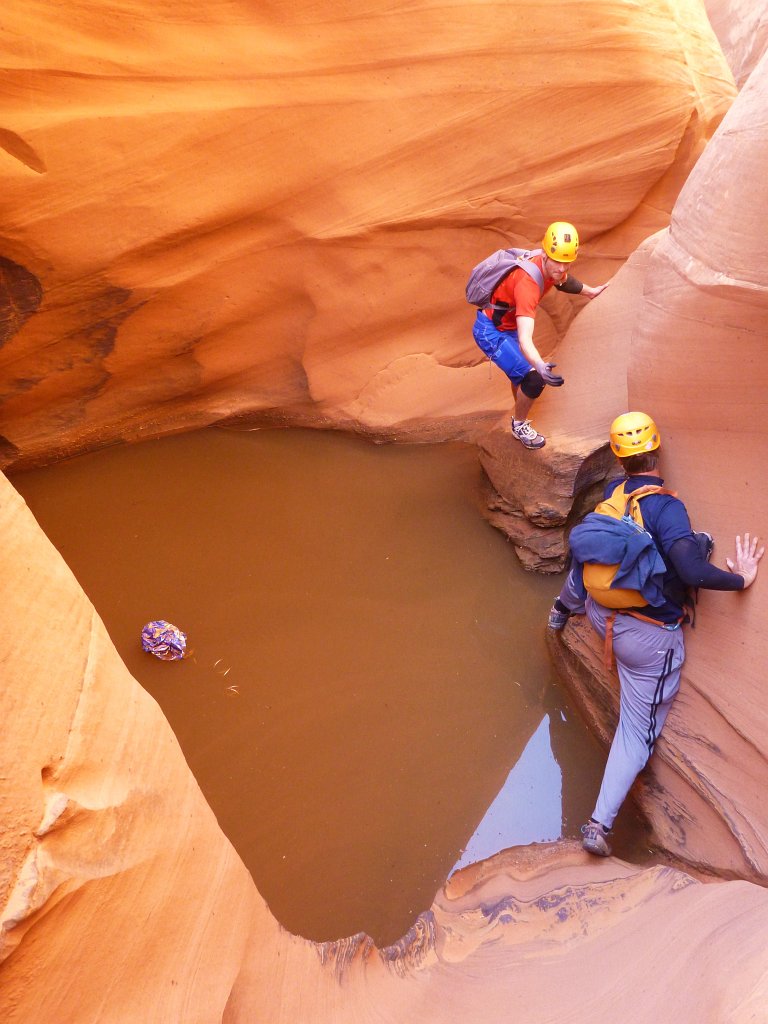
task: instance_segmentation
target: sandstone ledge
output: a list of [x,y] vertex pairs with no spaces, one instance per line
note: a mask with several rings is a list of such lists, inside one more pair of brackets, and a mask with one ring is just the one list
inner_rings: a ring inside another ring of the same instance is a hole
[[603,483],[614,462],[606,444],[596,447],[587,439],[552,437],[544,448],[534,452],[527,450],[511,435],[508,424],[502,429],[496,429],[479,439],[480,460],[486,475],[485,497],[488,520],[509,537],[521,562],[526,569],[547,573],[562,572],[567,556],[567,532],[571,525],[599,500]]

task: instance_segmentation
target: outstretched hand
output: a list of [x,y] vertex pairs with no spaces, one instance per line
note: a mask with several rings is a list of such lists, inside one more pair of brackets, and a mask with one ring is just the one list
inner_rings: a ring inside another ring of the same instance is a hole
[[592,286],[584,285],[581,293],[591,300],[600,294],[609,286],[610,282],[607,282],[598,286]]
[[758,550],[758,537],[750,538],[750,534],[745,532],[743,544],[740,536],[736,535],[736,555],[735,562],[726,557],[726,564],[731,572],[738,573],[744,577],[744,590],[753,583],[757,574],[758,564],[766,549],[761,546]]
[[564,378],[561,376],[552,372],[552,371],[557,364],[553,363],[545,363],[543,368],[540,372],[541,376],[545,383],[556,388],[564,384]]

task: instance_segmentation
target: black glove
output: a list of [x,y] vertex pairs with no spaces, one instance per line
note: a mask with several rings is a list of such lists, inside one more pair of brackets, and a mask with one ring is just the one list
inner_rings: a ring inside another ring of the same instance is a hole
[[561,387],[564,383],[564,378],[561,376],[550,372],[557,365],[553,363],[547,363],[543,365],[545,370],[541,372],[541,376],[546,384],[555,387]]

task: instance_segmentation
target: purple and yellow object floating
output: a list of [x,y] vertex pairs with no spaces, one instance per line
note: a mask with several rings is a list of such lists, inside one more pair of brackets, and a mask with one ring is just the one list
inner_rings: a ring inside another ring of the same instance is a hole
[[185,633],[172,624],[164,620],[155,620],[146,624],[142,629],[141,640],[143,650],[164,661],[179,660],[184,658],[186,650],[187,637]]

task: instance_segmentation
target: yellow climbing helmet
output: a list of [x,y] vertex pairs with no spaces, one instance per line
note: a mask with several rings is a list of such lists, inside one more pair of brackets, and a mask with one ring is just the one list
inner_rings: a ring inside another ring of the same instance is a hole
[[610,443],[612,451],[617,457],[622,458],[641,453],[653,451],[660,446],[660,437],[658,429],[655,423],[647,414],[635,411],[622,414],[613,421],[610,428]]
[[553,222],[546,230],[542,243],[542,248],[547,256],[558,262],[567,263],[573,262],[577,258],[579,243],[578,233],[573,225],[567,222]]

